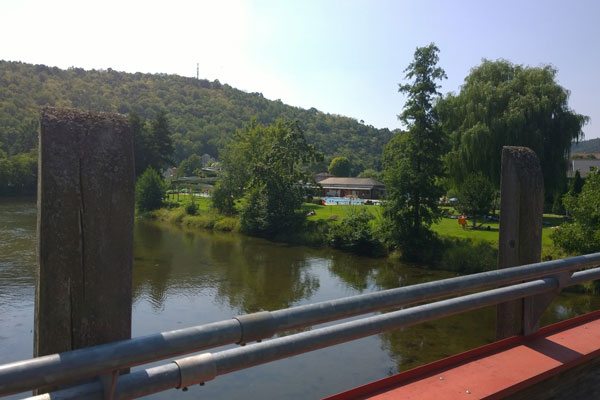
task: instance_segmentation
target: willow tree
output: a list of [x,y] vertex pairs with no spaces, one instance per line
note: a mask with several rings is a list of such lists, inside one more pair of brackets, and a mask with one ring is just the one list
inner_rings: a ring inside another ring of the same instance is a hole
[[484,60],[482,64],[471,71],[457,95],[449,94],[436,105],[445,131],[451,136],[451,149],[446,159],[451,181],[458,187],[472,172],[482,172],[498,188],[500,181],[501,152],[503,145],[528,146],[537,153],[542,167],[546,193],[549,198],[565,188],[567,162],[572,141],[583,138],[582,127],[588,122],[588,117],[575,113],[568,105],[569,91],[559,85],[556,81],[557,70],[551,66],[537,67],[526,67],[503,60],[493,61]]
[[384,212],[389,242],[394,247],[400,247],[406,258],[418,258],[425,241],[431,236],[430,225],[439,218],[438,201],[443,193],[438,183],[444,169],[441,157],[444,152],[444,134],[440,128],[436,112],[433,106],[435,100],[439,97],[437,81],[447,78],[444,70],[437,66],[439,49],[433,43],[428,46],[415,49],[413,62],[405,69],[405,78],[411,82],[400,86],[398,90],[408,96],[402,112],[398,117],[407,127],[407,131],[396,135],[384,148],[384,178],[387,190],[387,199]]

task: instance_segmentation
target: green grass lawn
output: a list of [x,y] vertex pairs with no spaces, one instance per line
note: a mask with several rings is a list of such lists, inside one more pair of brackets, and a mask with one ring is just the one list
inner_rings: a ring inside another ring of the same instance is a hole
[[377,218],[381,216],[382,212],[382,207],[373,205],[318,205],[310,203],[305,203],[302,208],[305,213],[312,211],[315,211],[315,215],[308,216],[308,220],[323,220],[334,219],[339,221],[357,211],[364,208]]
[[[182,205],[186,204],[191,201],[192,195],[184,193],[180,193],[178,194],[169,194],[166,198],[170,201],[176,202],[177,201]],[[194,196],[194,203],[199,206],[199,211],[209,211],[211,208],[211,201],[209,197]]]
[[[452,236],[464,238],[476,238],[485,240],[493,243],[497,246],[498,242],[499,228],[499,223],[486,220],[480,228],[476,230],[471,230],[472,220],[468,220],[467,229],[463,230],[458,223],[457,219],[444,218],[438,224],[433,225],[433,230],[442,235]],[[552,246],[552,241],[550,235],[553,226],[557,226],[565,221],[563,216],[552,214],[543,214],[542,241],[542,247]],[[478,226],[483,221],[477,221]],[[489,226],[490,230],[485,229]]]
[[[458,223],[458,219],[442,218],[438,224],[434,224],[432,228],[440,235],[451,236],[463,238],[475,238],[484,240],[493,243],[497,246],[498,242],[499,226],[498,222],[486,221],[479,229],[473,230],[471,226],[473,220],[467,220],[468,224],[464,230],[462,228]],[[477,226],[482,222],[478,221]],[[491,230],[486,230],[488,226]]]

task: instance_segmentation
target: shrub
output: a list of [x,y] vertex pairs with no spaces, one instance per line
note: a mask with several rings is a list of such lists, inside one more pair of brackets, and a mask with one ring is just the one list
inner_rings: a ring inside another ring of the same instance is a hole
[[181,223],[186,214],[185,210],[182,208],[177,208],[172,211],[172,213],[169,213],[168,221],[172,223],[178,224]]
[[562,223],[559,228],[552,231],[550,236],[556,246],[560,247],[563,250],[569,255],[594,253],[600,250],[600,230],[587,226],[577,221],[572,223]]
[[573,223],[564,223],[550,234],[555,245],[559,247],[569,254],[586,254],[600,251],[600,174],[595,171],[588,174],[579,194],[576,194],[576,187],[563,197],[563,203],[566,209],[573,218]]
[[166,199],[168,200],[163,200],[163,207],[164,207],[168,209],[178,208],[180,205],[180,203],[174,200],[172,200]]
[[193,200],[193,197],[192,200],[185,205],[185,213],[192,216],[197,214],[198,212],[199,207],[198,206]]
[[331,227],[328,236],[328,242],[333,247],[363,255],[376,256],[383,255],[384,251],[383,245],[374,235],[370,222],[375,217],[364,209],[360,209],[360,211],[354,212],[337,224]]
[[240,227],[239,219],[232,217],[223,217],[215,222],[213,228],[215,230],[227,232],[235,232],[239,231]]
[[217,216],[211,213],[205,213],[195,216],[187,215],[182,219],[181,224],[186,227],[191,228],[198,228],[213,229]]
[[484,240],[476,239],[466,239],[450,237],[445,237],[441,239],[442,250],[442,254],[436,266],[442,269],[468,274],[496,269],[498,252],[496,248],[490,243]]

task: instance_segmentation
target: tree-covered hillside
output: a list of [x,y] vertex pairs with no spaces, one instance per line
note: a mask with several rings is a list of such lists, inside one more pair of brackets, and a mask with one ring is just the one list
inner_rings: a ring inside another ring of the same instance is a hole
[[267,125],[274,123],[277,118],[298,120],[306,133],[307,140],[325,154],[325,159],[319,167],[323,171],[334,156],[346,156],[352,161],[355,174],[367,168],[380,169],[380,158],[383,147],[393,135],[388,129],[378,129],[363,124],[351,118],[323,113],[313,108],[307,110],[266,99],[259,93],[247,93],[217,81],[198,80],[175,75],[131,73],[118,72],[110,69],[86,71],[79,68],[64,69],[16,62],[0,61],[0,159],[27,152],[36,145],[37,126],[40,106],[70,107],[88,110],[114,112],[125,114],[135,110],[143,119],[151,119],[160,109],[167,112],[175,148],[174,160],[177,164],[192,154],[208,154],[217,157],[236,130],[255,116],[258,122]]
[[600,153],[600,138],[595,138],[597,139],[593,139],[577,142],[579,143],[573,143],[571,147],[571,153]]

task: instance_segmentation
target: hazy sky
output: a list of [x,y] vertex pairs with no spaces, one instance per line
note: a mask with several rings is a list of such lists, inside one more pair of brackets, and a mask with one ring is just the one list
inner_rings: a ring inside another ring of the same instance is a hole
[[299,0],[261,1],[129,1],[125,0],[73,1],[0,0],[0,59],[68,68],[72,66],[88,69],[113,69],[121,71],[177,74],[191,77],[196,75],[196,63],[200,65],[200,77],[219,81],[250,92],[262,92],[265,97],[306,108],[314,107],[325,112],[346,115],[379,127],[400,128],[397,117],[405,100],[397,91],[416,47],[435,42],[440,49],[440,65],[448,75],[441,92],[458,91],[466,75],[485,58],[493,60],[504,58],[514,63],[536,66],[551,64],[558,69],[558,82],[571,91],[570,106],[577,112],[590,116],[592,120],[584,129],[587,139],[600,137],[600,0],[571,1],[399,1],[358,0],[320,1]]

